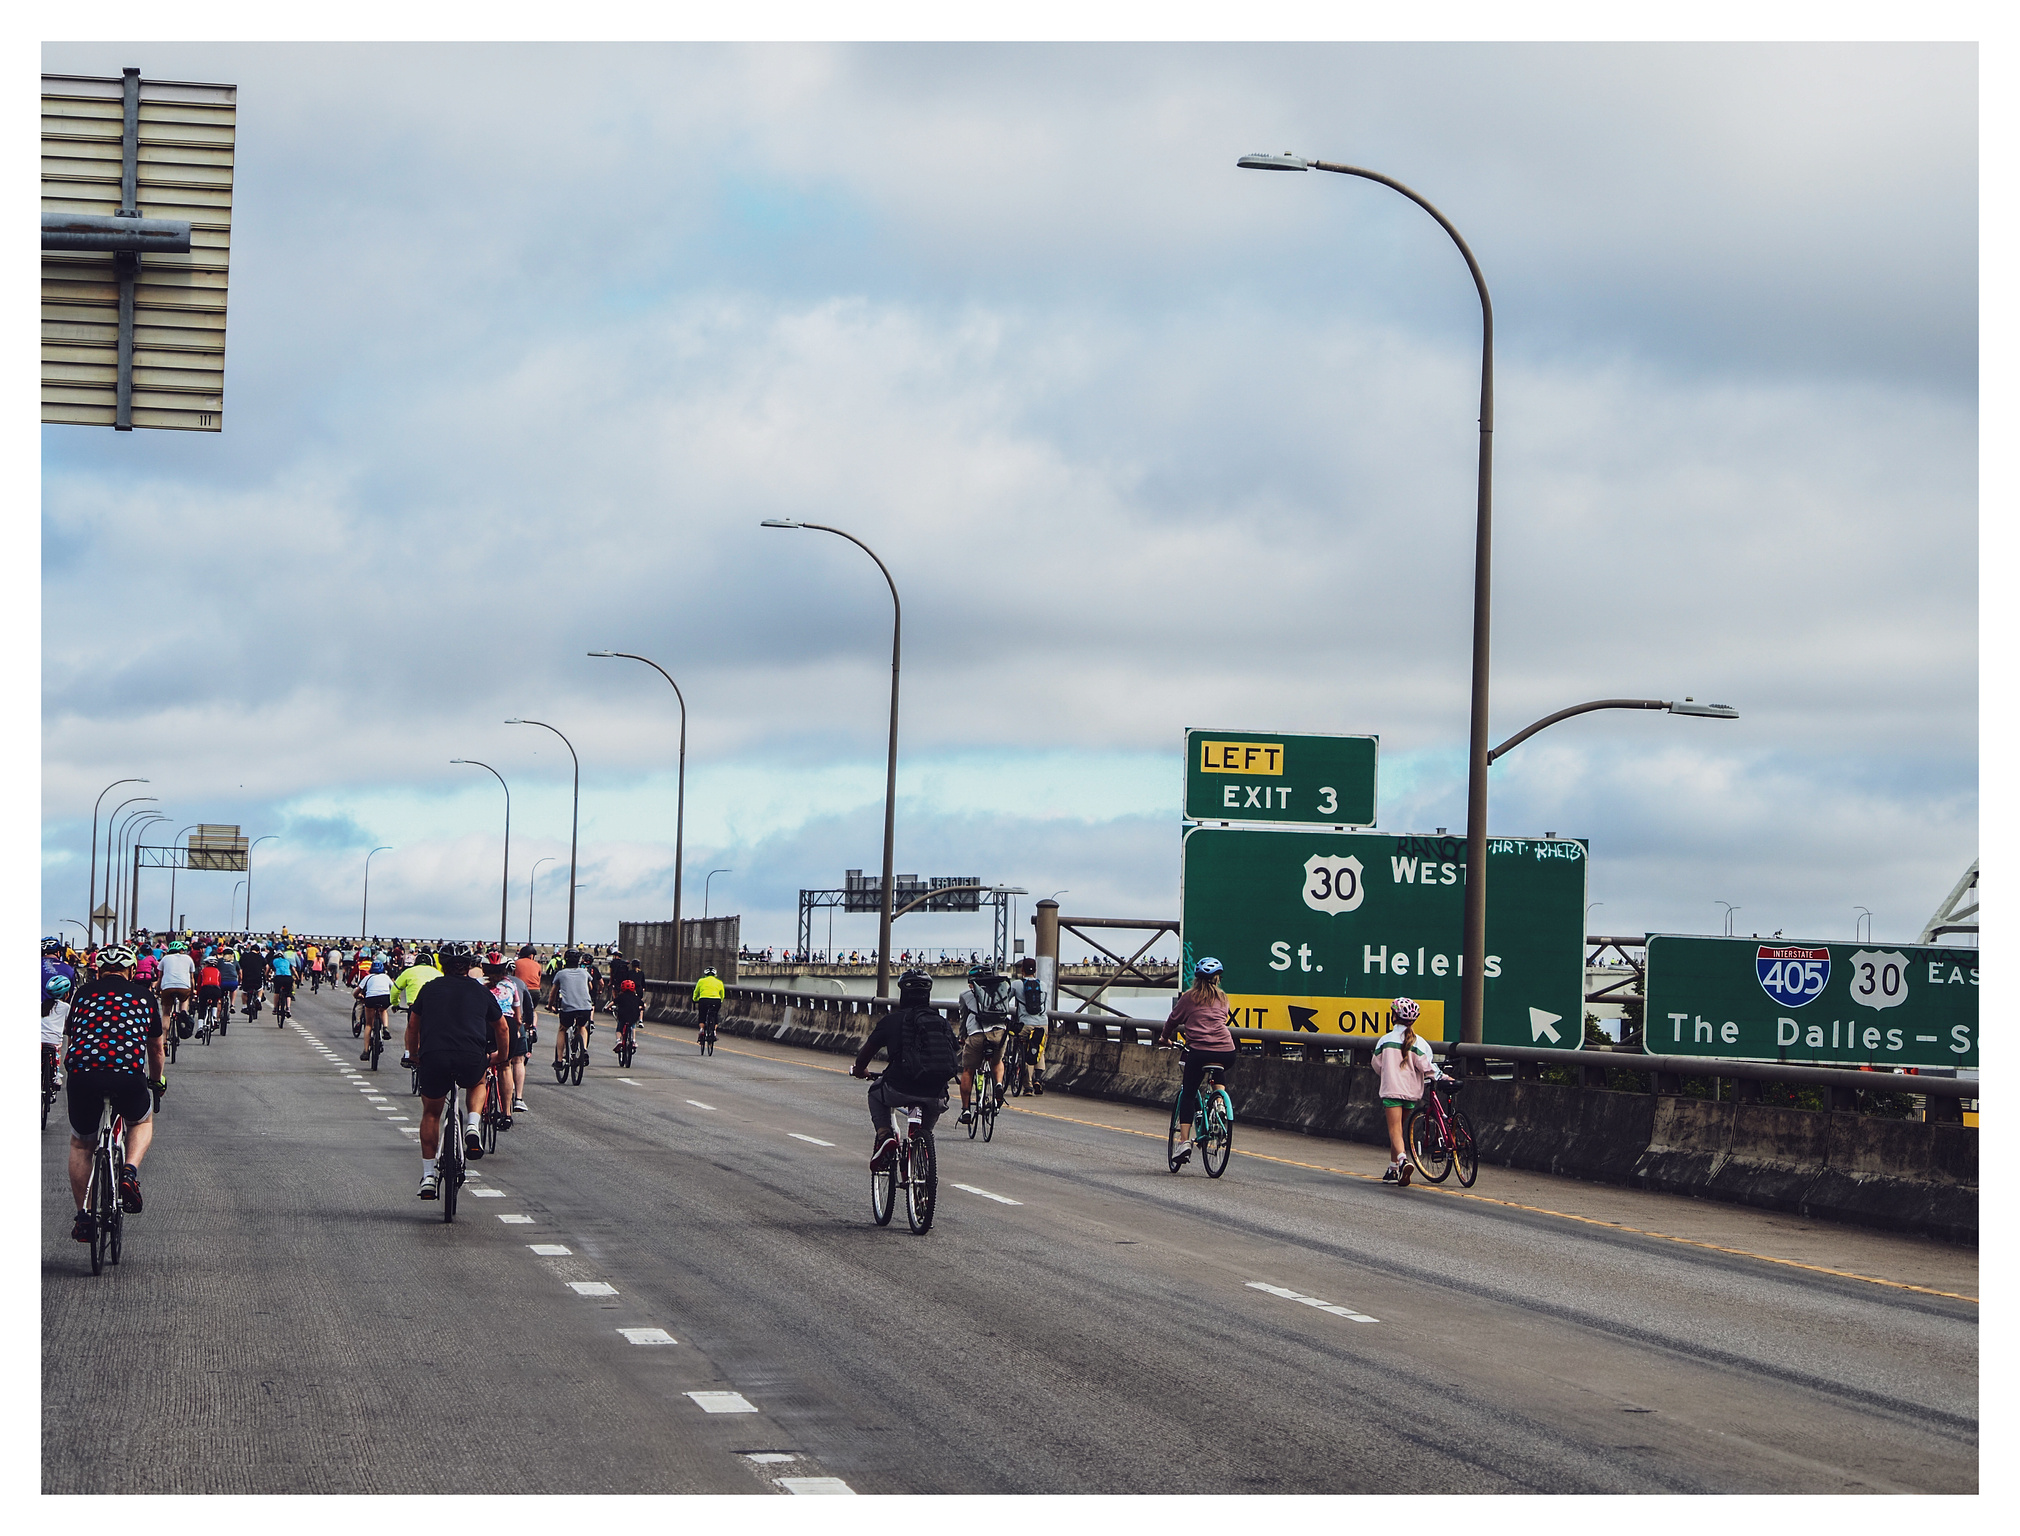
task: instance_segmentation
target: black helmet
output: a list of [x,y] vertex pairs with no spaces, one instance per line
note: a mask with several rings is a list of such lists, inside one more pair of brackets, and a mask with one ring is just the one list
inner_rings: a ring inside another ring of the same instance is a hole
[[917,969],[909,969],[900,976],[898,984],[900,1001],[913,1002],[923,1001],[930,997],[932,982],[930,974]]

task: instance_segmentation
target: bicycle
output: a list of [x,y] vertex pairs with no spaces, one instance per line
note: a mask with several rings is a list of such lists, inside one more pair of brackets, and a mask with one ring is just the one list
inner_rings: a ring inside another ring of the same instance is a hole
[[631,1065],[635,1052],[635,1025],[619,1023],[618,1027],[617,1055],[621,1068],[627,1068]]
[[41,1096],[42,1100],[41,1123],[45,1131],[51,1108],[61,1091],[61,1086],[55,1048],[45,1046],[44,1070]]
[[1044,1092],[1034,1059],[1043,1037],[1042,1032],[1030,1029],[1020,1029],[1013,1034],[1006,1062],[1006,1076],[1007,1090],[1010,1096],[1036,1096]]
[[442,1221],[453,1223],[457,1204],[457,1194],[465,1178],[466,1156],[463,1142],[465,1119],[453,1080],[446,1095],[442,1114],[437,1164],[437,1197],[442,1206]]
[[700,1012],[697,1037],[698,1051],[704,1055],[714,1054],[717,1037],[717,1013],[719,1005],[714,999],[705,1000]]
[[124,1119],[106,1105],[101,1108],[101,1129],[92,1157],[85,1207],[93,1222],[90,1252],[92,1275],[100,1275],[107,1259],[115,1266],[120,1263],[123,1243],[123,1215],[118,1188],[119,1172],[125,1163],[126,1131]]
[[256,1020],[260,1011],[263,994],[260,990],[254,990],[247,999],[245,1007],[245,1013],[249,1022]]
[[589,1060],[588,1037],[593,1034],[594,1024],[586,1021],[570,1028],[563,1056],[555,1061],[554,1066],[557,1084],[581,1085]]
[[499,1132],[506,1118],[505,1105],[510,1102],[504,1096],[498,1069],[493,1066],[486,1071],[486,1105],[480,1117],[480,1141],[486,1156],[496,1155]]
[[368,1016],[371,1021],[371,1034],[367,1044],[371,1070],[375,1072],[379,1070],[379,1061],[385,1045],[390,1037],[390,1029],[386,1023],[384,1010],[372,1010]]
[[288,1020],[291,1016],[291,1001],[290,994],[286,992],[276,992],[273,1010],[277,1028],[285,1028]]
[[[1192,1117],[1193,1137],[1191,1145],[1199,1149],[1202,1165],[1210,1178],[1219,1178],[1224,1174],[1231,1155],[1234,1115],[1233,1102],[1219,1079],[1223,1068],[1218,1062],[1204,1066]],[[1184,1102],[1183,1088],[1175,1101],[1168,1133],[1167,1158],[1169,1171],[1177,1173],[1183,1165],[1182,1153],[1187,1149],[1179,1138],[1180,1112]]]
[[[871,1174],[872,1217],[879,1227],[888,1225],[894,1214],[898,1190],[904,1190],[908,1224],[914,1235],[924,1235],[932,1226],[937,1200],[937,1160],[933,1134],[924,1127],[923,1110],[917,1105],[905,1106],[906,1130],[881,1163],[873,1163]],[[878,1073],[868,1076],[875,1083],[884,1074]]]
[[1463,1082],[1454,1078],[1434,1078],[1428,1083],[1424,1100],[1410,1112],[1405,1128],[1405,1143],[1415,1169],[1430,1183],[1441,1183],[1457,1166],[1460,1186],[1470,1188],[1477,1180],[1478,1164],[1477,1147],[1470,1119],[1455,1103]]
[[999,1086],[993,1081],[993,1069],[1005,1046],[999,1042],[977,1067],[973,1080],[972,1114],[968,1126],[969,1139],[973,1140],[979,1132],[984,1143],[992,1141],[998,1109]]
[[199,1003],[192,1031],[193,1036],[206,1046],[210,1043],[210,1039],[216,1028],[214,1004]]

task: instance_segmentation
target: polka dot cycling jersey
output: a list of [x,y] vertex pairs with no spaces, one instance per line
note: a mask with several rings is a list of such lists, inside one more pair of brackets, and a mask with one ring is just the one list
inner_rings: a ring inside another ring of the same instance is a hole
[[114,977],[88,984],[73,998],[68,1026],[69,1044],[64,1063],[66,1073],[94,1071],[145,1076],[147,1071],[147,1042],[162,1035],[162,1022],[153,996],[144,988]]

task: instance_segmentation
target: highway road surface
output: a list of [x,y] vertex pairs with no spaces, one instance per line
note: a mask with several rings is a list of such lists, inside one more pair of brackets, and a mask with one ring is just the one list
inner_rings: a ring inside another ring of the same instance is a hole
[[927,1237],[870,1223],[864,1090],[840,1058],[730,1037],[704,1060],[687,1032],[649,1028],[635,1066],[620,1073],[600,1021],[587,1082],[564,1089],[538,1069],[526,1113],[474,1172],[454,1226],[416,1197],[418,1105],[393,1052],[380,1073],[360,1072],[344,999],[304,998],[290,1028],[236,1021],[225,1040],[182,1048],[120,1267],[93,1279],[85,1246],[70,1241],[60,1105],[43,1137],[43,1488],[47,1493],[1734,1492],[1974,1492],[1978,1486],[1978,1260],[1971,1250],[1487,1167],[1471,1195],[1382,1184],[1380,1149],[1241,1128],[1226,1178],[1164,1171],[1161,1114],[1058,1094],[1013,1103],[987,1146],[943,1121],[941,1213]]

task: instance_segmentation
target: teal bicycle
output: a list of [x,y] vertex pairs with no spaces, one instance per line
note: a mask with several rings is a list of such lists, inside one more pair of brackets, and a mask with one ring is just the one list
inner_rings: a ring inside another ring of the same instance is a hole
[[1224,1067],[1214,1062],[1205,1065],[1190,1119],[1192,1135],[1190,1142],[1180,1140],[1181,1110],[1184,1106],[1184,1089],[1175,1100],[1168,1132],[1167,1159],[1169,1171],[1178,1173],[1194,1149],[1198,1149],[1202,1166],[1212,1179],[1223,1176],[1231,1156],[1234,1119],[1232,1100],[1219,1079]]

